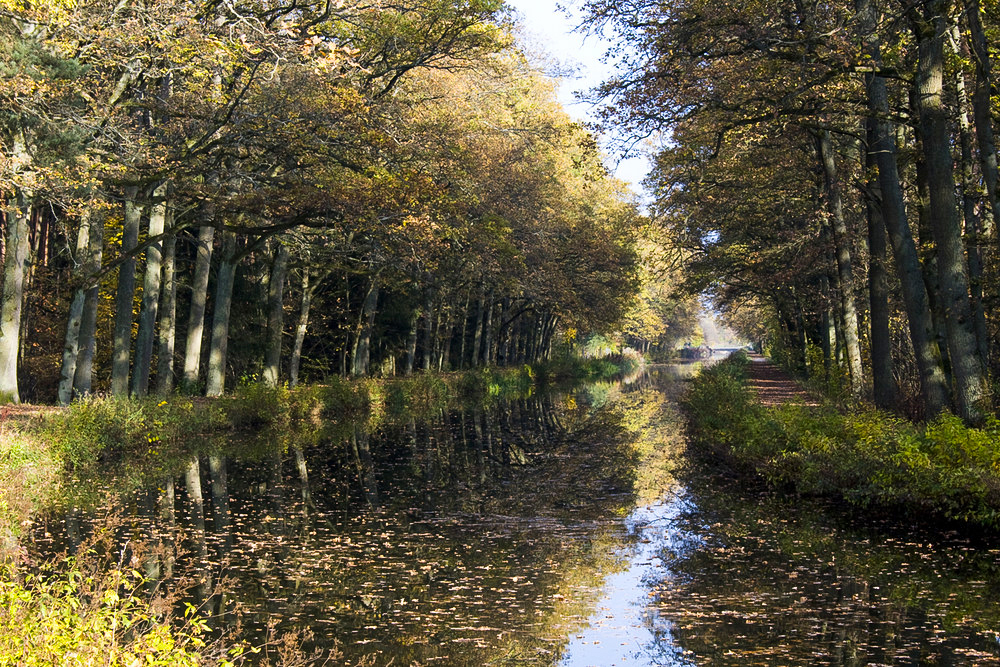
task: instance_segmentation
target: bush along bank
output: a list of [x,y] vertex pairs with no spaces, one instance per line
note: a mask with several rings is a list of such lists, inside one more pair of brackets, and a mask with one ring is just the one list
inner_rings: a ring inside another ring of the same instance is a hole
[[1000,419],[991,416],[980,428],[967,427],[957,416],[943,415],[925,424],[916,424],[874,409],[856,408],[844,413],[829,405],[816,407],[792,406],[766,408],[758,401],[747,384],[748,359],[742,353],[702,371],[692,383],[684,401],[689,420],[693,452],[724,464],[739,474],[759,476],[772,486],[788,489],[801,494],[835,496],[862,507],[880,507],[894,511],[930,514],[993,529],[1000,527]]
[[0,558],[14,546],[34,507],[44,505],[58,492],[66,473],[106,461],[127,461],[125,474],[142,474],[151,467],[158,476],[185,467],[192,451],[208,441],[234,433],[253,433],[267,436],[305,427],[333,427],[361,422],[374,426],[383,420],[419,418],[456,404],[488,404],[493,401],[530,395],[538,386],[606,379],[635,370],[636,362],[630,358],[613,363],[606,360],[563,359],[539,367],[485,368],[448,374],[418,374],[408,377],[346,380],[335,378],[326,384],[290,388],[251,381],[241,384],[231,393],[215,399],[194,398],[175,395],[165,398],[122,399],[94,397],[42,415],[27,424],[0,420]]

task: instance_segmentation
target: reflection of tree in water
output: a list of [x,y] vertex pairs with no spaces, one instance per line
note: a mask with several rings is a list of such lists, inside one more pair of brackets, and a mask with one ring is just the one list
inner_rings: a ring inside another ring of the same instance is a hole
[[927,664],[1000,664],[996,632],[1000,627],[1000,566],[1000,549],[920,531],[909,525],[867,524],[859,517],[844,519],[841,508],[823,508],[801,499],[786,499],[732,488],[717,481],[710,486],[693,484],[695,509],[677,527],[691,536],[691,545],[666,561],[674,576],[658,592],[660,614],[673,622],[674,639],[700,663],[731,665],[756,664],[810,665]]
[[[264,433],[227,445],[206,442],[206,453],[181,460],[165,473],[183,481],[177,493],[178,517],[168,520],[162,511],[145,511],[133,519],[148,526],[147,536],[166,534],[173,521],[180,523],[189,551],[176,565],[176,576],[190,576],[199,585],[192,592],[203,609],[226,615],[215,623],[239,619],[252,632],[263,633],[268,621],[277,618],[283,627],[310,626],[320,647],[339,638],[347,650],[346,664],[374,653],[382,665],[394,656],[398,664],[442,658],[462,664],[502,654],[520,656],[521,664],[549,664],[570,627],[588,614],[586,607],[606,572],[615,568],[615,550],[625,536],[617,518],[633,506],[638,456],[626,414],[608,400],[615,390],[607,388],[565,399],[539,395],[494,406],[441,412],[432,420],[382,424],[372,432],[358,425]],[[165,463],[151,466],[162,489]],[[211,593],[221,577],[226,591]],[[201,489],[211,489],[210,503]]]
[[[427,422],[409,418],[368,428],[347,424],[267,430],[154,459],[113,463],[67,485],[67,507],[39,520],[36,549],[54,553],[85,541],[108,504],[127,517],[118,544],[154,543],[139,563],[164,589],[185,578],[197,584],[188,594],[221,628],[240,622],[260,639],[272,619],[283,628],[310,627],[320,648],[339,640],[346,655],[337,663],[351,665],[374,655],[374,664],[411,663],[548,665],[558,661],[566,636],[587,619],[605,576],[620,567],[617,550],[628,538],[618,518],[634,506],[676,491],[671,475],[676,465],[663,443],[676,442],[679,428],[669,398],[682,383],[645,376],[627,384],[595,386],[556,397],[543,394],[490,407],[441,412]],[[737,490],[691,467],[684,478],[693,509],[670,527],[676,553],[665,554],[671,575],[656,591],[657,613],[648,616],[651,632],[662,638],[646,647],[649,664],[998,664],[997,644],[990,633],[1000,627],[1000,551],[994,546],[921,535],[911,526],[852,529],[806,502]],[[108,502],[94,491],[111,478],[131,486]],[[175,564],[173,542],[179,533],[183,552]]]

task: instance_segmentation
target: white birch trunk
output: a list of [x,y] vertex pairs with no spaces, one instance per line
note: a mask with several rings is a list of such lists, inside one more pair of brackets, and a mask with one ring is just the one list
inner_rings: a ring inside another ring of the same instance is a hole
[[[115,306],[111,391],[114,396],[127,396],[131,353],[131,338],[133,319],[133,303],[135,288],[135,273],[136,261],[134,256],[130,256],[120,265],[118,279]],[[141,208],[137,205],[138,187],[130,186],[125,191],[123,241],[121,251],[123,255],[134,251],[138,243]]]
[[292,388],[297,385],[302,352],[305,338],[307,331],[312,298],[315,287],[310,287],[310,276],[308,268],[304,268],[302,278],[302,297],[298,322],[296,329],[296,334],[291,355],[289,367],[289,383]]
[[73,383],[74,393],[78,396],[84,396],[90,393],[92,388],[93,362],[96,349],[96,331],[99,294],[100,289],[97,276],[102,266],[104,226],[103,220],[94,220],[92,216],[89,232],[89,243],[87,279],[92,285],[86,290],[84,306],[80,329],[78,358]]
[[219,396],[224,392],[231,304],[237,263],[236,254],[236,238],[231,232],[223,232],[223,255],[219,265],[216,287],[206,386],[206,396]]
[[[163,273],[162,296],[159,337],[157,381],[157,393],[162,396],[166,396],[173,390],[174,380],[174,360],[176,329],[176,279],[175,274],[176,252],[176,235],[172,234],[165,240],[163,258]],[[167,209],[166,229],[173,229],[173,209]]]

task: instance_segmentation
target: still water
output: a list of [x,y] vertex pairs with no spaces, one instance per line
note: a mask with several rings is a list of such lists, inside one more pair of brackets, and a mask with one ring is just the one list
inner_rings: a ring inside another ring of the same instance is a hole
[[631,381],[538,395],[479,408],[442,411],[423,421],[391,417],[376,424],[308,425],[291,431],[254,433],[235,440],[193,443],[190,457],[128,474],[126,465],[74,481],[69,500],[38,520],[29,549],[35,557],[73,550],[110,524],[116,549],[131,556],[153,581],[152,594],[180,586],[216,629],[239,627],[252,644],[299,629],[303,650],[332,665],[563,665],[567,666],[738,665],[1000,664],[1000,544],[894,522],[880,522],[833,507],[733,485],[687,460],[676,398],[693,366],[663,368]]

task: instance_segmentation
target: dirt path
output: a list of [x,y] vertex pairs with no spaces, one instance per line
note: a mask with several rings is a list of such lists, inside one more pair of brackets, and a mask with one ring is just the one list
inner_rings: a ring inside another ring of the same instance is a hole
[[0,427],[9,422],[14,423],[23,424],[27,422],[36,415],[52,413],[63,409],[56,406],[39,405],[29,404],[9,404],[0,406]]
[[795,404],[813,406],[819,405],[818,401],[795,380],[765,357],[752,353],[749,357],[751,361],[749,369],[749,386],[756,391],[763,405],[769,407],[787,404]]

